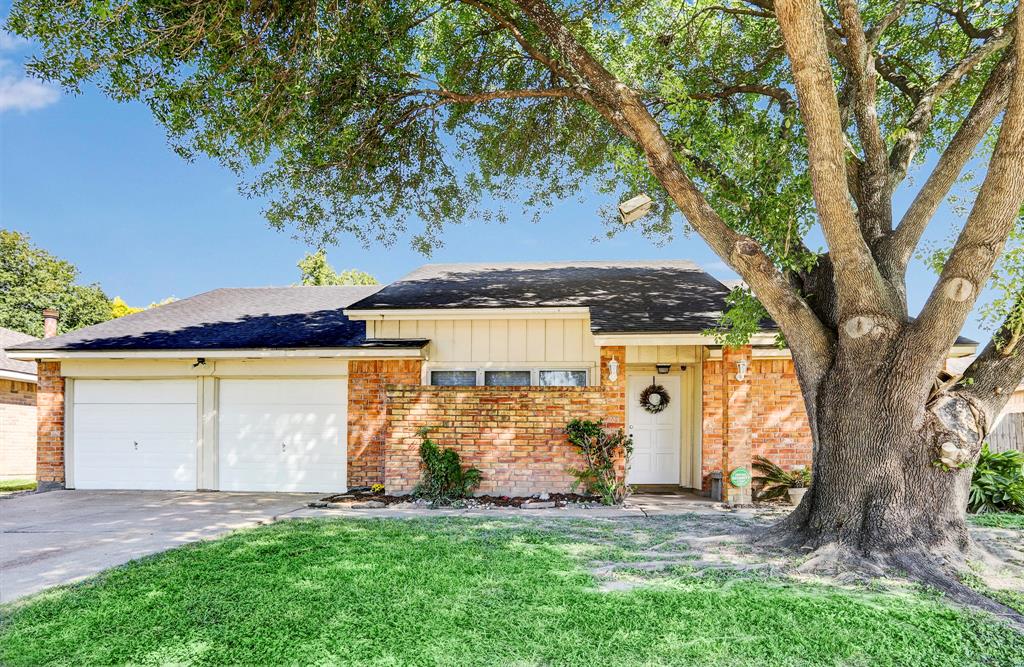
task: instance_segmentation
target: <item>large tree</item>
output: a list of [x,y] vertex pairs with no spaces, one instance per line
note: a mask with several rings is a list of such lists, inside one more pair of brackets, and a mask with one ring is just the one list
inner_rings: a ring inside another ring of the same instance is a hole
[[[249,193],[268,198],[271,223],[295,227],[319,245],[347,231],[366,241],[391,242],[415,217],[424,222],[414,241],[425,249],[438,241],[446,222],[501,215],[500,201],[519,201],[536,210],[590,186],[616,196],[645,191],[655,200],[655,214],[643,225],[652,235],[671,235],[680,215],[746,283],[781,328],[794,357],[814,435],[814,487],[774,536],[785,544],[879,562],[928,577],[937,559],[955,562],[970,544],[963,514],[971,465],[993,420],[1024,375],[1024,294],[1014,266],[1001,273],[1000,322],[992,339],[958,383],[936,382],[947,353],[1005,253],[1024,199],[1024,76],[1016,6],[1008,0],[877,0],[622,0],[367,0],[360,2],[203,2],[199,0],[18,0],[7,25],[42,45],[31,71],[74,90],[92,80],[116,100],[139,99],[148,104],[181,155],[209,154],[246,177]],[[923,235],[963,175],[972,169],[984,175],[964,221],[938,220],[957,229],[955,242],[940,254],[941,274],[921,312],[908,313],[905,276]],[[900,187],[914,194],[907,211],[894,211],[893,196]],[[806,240],[821,233],[823,250]]]

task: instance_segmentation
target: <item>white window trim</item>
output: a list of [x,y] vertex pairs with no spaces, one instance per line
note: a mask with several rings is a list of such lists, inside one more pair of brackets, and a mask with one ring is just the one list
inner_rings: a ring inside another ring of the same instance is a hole
[[581,371],[586,373],[586,386],[594,386],[597,375],[595,366],[591,364],[539,364],[535,362],[526,363],[520,362],[487,362],[480,364],[434,363],[427,363],[423,364],[421,384],[432,386],[431,373],[435,371],[453,371],[476,372],[476,386],[484,386],[485,372],[490,371],[531,371],[530,387],[540,386],[539,381],[540,371]]

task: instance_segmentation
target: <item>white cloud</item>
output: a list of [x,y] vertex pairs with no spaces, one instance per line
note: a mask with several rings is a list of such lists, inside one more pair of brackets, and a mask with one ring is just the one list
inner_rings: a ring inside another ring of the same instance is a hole
[[[8,111],[18,111],[25,112],[40,109],[55,103],[60,97],[60,90],[52,85],[26,76],[19,66],[7,59],[0,59],[0,113]],[[0,52],[8,52],[21,50],[30,46],[30,42],[19,36],[0,30]]]
[[43,108],[56,102],[60,96],[59,90],[51,85],[32,79],[23,76],[19,77],[8,74],[0,74],[0,112],[15,110],[24,112]]
[[17,35],[4,31],[0,31],[0,52],[3,52],[19,50],[25,48],[29,45],[29,40]]

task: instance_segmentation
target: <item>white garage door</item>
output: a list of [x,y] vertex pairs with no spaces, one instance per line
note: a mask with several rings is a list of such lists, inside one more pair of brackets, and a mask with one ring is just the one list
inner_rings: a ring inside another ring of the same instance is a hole
[[196,380],[76,380],[74,387],[73,445],[74,486],[79,489],[129,489],[196,490],[197,404]]
[[304,491],[318,492],[341,491],[346,488],[346,419],[347,381],[335,379],[283,379],[268,380],[247,379],[220,381],[219,488],[223,491]]

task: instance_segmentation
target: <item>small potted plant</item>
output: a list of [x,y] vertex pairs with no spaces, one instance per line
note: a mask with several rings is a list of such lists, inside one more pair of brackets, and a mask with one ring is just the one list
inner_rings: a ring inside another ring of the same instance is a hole
[[789,502],[794,506],[799,504],[811,484],[811,472],[805,466],[801,466],[791,471],[787,471],[771,461],[761,456],[755,456],[752,465],[755,470],[762,474],[753,478],[754,483],[760,483],[760,490],[757,496],[759,500],[781,499],[788,496]]

